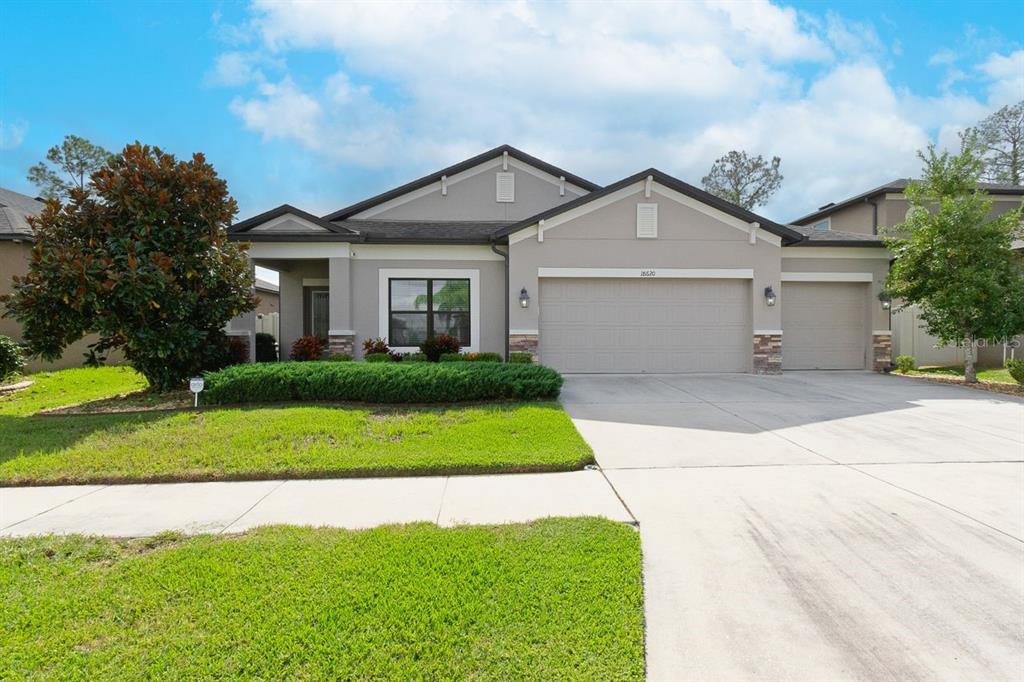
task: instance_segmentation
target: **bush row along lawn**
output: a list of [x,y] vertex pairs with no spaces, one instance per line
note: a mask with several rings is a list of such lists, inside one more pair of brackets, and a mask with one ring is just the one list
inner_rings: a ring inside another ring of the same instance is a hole
[[202,679],[531,679],[642,680],[644,672],[640,537],[630,526],[597,519],[547,519],[533,524],[445,529],[427,524],[385,527],[367,531],[270,527],[239,536],[164,537],[131,541],[76,537],[0,540],[0,630],[6,634],[0,672],[1,679],[134,679],[151,678]]
[[216,404],[292,401],[355,401],[375,403],[444,403],[479,400],[522,400],[553,399],[557,397],[563,382],[561,375],[548,367],[532,364],[503,364],[483,362],[405,363],[364,363],[320,361],[246,364],[232,366],[206,375],[205,400]]
[[[963,377],[965,369],[961,366],[948,366],[946,367],[921,367],[911,371],[910,375],[935,376],[942,376]],[[980,381],[988,381],[1000,383],[1017,384],[1017,382],[1010,376],[1008,368],[994,368],[992,369],[981,369],[977,371],[977,376]]]
[[129,370],[104,368],[88,370],[68,370],[33,376],[38,382],[31,388],[0,401],[0,485],[211,480],[502,473],[575,470],[593,461],[593,454],[561,407],[554,402],[508,403],[420,408],[378,408],[320,405],[78,416],[24,416],[37,410],[110,395],[138,386],[138,377]]

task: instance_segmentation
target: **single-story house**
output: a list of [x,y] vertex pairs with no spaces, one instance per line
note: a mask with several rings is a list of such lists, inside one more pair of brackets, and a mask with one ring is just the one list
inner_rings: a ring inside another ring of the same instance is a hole
[[[818,210],[793,221],[792,226],[813,235],[843,234],[848,238],[874,238],[879,234],[879,230],[899,224],[905,220],[910,205],[904,193],[911,179],[898,179],[844,200],[821,206]],[[936,338],[926,333],[919,318],[920,311],[915,305],[893,311],[893,355],[912,355],[919,365],[951,365],[962,364],[964,360],[963,348],[955,346],[938,346]],[[993,203],[990,215],[994,217],[1020,207],[1024,196],[1024,186],[986,183],[979,183],[979,187],[988,194]],[[1021,338],[1007,343],[991,343],[979,341],[977,359],[981,366],[998,367],[1003,365],[1004,357],[1024,357]],[[1024,242],[1016,241],[1013,248],[1024,250]]]
[[257,314],[269,315],[280,312],[279,291],[278,285],[263,279],[255,278],[255,289],[258,300],[256,311]]
[[[28,222],[28,217],[38,215],[45,206],[41,200],[0,187],[0,295],[12,293],[13,287],[12,277],[28,273],[32,245],[34,238],[32,229]],[[25,370],[32,372],[82,366],[90,344],[95,342],[98,337],[90,335],[72,344],[66,348],[61,358],[53,362],[45,362],[38,359],[30,359]],[[3,317],[4,306],[0,303],[0,334],[21,341],[22,337],[20,325],[14,319]],[[120,358],[120,354],[112,354],[111,360],[117,362]]]
[[[286,204],[231,226],[230,239],[247,242],[252,263],[279,272],[281,354],[301,335],[316,334],[327,338],[332,352],[361,354],[361,341],[382,336],[398,351],[412,351],[431,334],[447,333],[458,337],[467,351],[526,351],[563,372],[742,372],[775,373],[788,369],[878,369],[890,365],[890,316],[880,297],[891,257],[876,235],[780,224],[718,198],[656,169],[646,169],[604,187],[505,145],[321,217]],[[231,321],[231,334],[252,335],[256,326],[253,313]]]

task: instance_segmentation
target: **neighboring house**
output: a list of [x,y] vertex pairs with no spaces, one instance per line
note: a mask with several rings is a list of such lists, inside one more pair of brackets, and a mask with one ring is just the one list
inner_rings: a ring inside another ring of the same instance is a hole
[[[879,234],[879,230],[897,225],[905,220],[910,205],[903,192],[911,181],[907,179],[899,179],[840,202],[826,204],[813,213],[793,221],[793,226],[820,242],[836,237],[846,240],[873,237]],[[951,365],[963,363],[963,350],[955,346],[938,347],[936,338],[925,333],[919,320],[919,310],[915,305],[893,313],[893,354],[914,356],[919,365]],[[993,202],[990,215],[994,217],[1020,207],[1024,194],[1024,186],[979,183],[979,187],[988,193]],[[1004,358],[1024,354],[1018,339],[1010,344],[979,342],[978,361],[983,366],[1002,366]],[[1013,244],[1014,249],[1024,249],[1024,242],[1018,241]]]
[[[44,205],[42,201],[23,194],[0,188],[0,295],[10,293],[12,289],[12,276],[27,274],[33,238],[33,232],[26,218],[40,214]],[[91,335],[70,345],[59,360],[49,363],[34,359],[29,361],[26,370],[31,372],[81,366],[90,343],[96,342],[96,337]],[[14,319],[0,317],[0,334],[18,340],[22,339],[20,326]],[[4,312],[0,303],[0,315]]]
[[256,294],[259,300],[256,309],[256,314],[271,314],[280,312],[279,289],[278,285],[256,277],[255,282]]
[[[509,146],[503,146],[322,217],[285,205],[234,225],[229,232],[232,240],[251,242],[249,255],[253,263],[279,272],[282,354],[303,334],[327,337],[332,351],[360,353],[363,339],[384,336],[398,351],[413,351],[430,334],[451,333],[470,351],[528,351],[559,370],[569,372],[778,372],[784,369],[860,369],[890,365],[889,316],[879,302],[890,256],[875,235],[832,234],[827,237],[770,221],[652,168],[602,187]],[[231,321],[234,333],[252,334],[256,322],[251,314]]]

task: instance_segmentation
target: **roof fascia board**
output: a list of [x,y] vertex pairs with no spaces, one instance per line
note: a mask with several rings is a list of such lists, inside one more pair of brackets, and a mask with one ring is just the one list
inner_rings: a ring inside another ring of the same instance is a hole
[[800,246],[783,246],[782,251],[782,258],[802,258],[857,259],[891,259],[892,255],[886,248],[880,246],[876,247],[852,246]]

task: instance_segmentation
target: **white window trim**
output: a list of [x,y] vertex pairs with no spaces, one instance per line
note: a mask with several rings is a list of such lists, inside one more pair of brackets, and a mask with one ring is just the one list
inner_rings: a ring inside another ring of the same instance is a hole
[[753,269],[745,268],[699,269],[653,268],[559,268],[539,267],[538,272],[538,278],[618,278],[663,279],[669,278],[682,279],[753,279]]
[[842,282],[869,283],[873,281],[874,277],[872,273],[850,272],[781,272],[781,282]]
[[[434,279],[470,279],[470,324],[471,344],[462,348],[463,352],[480,352],[480,271],[476,269],[379,269],[378,286],[379,299],[378,316],[378,337],[387,338],[389,334],[389,280],[393,278]],[[418,346],[391,346],[391,349],[400,352],[418,352]]]

